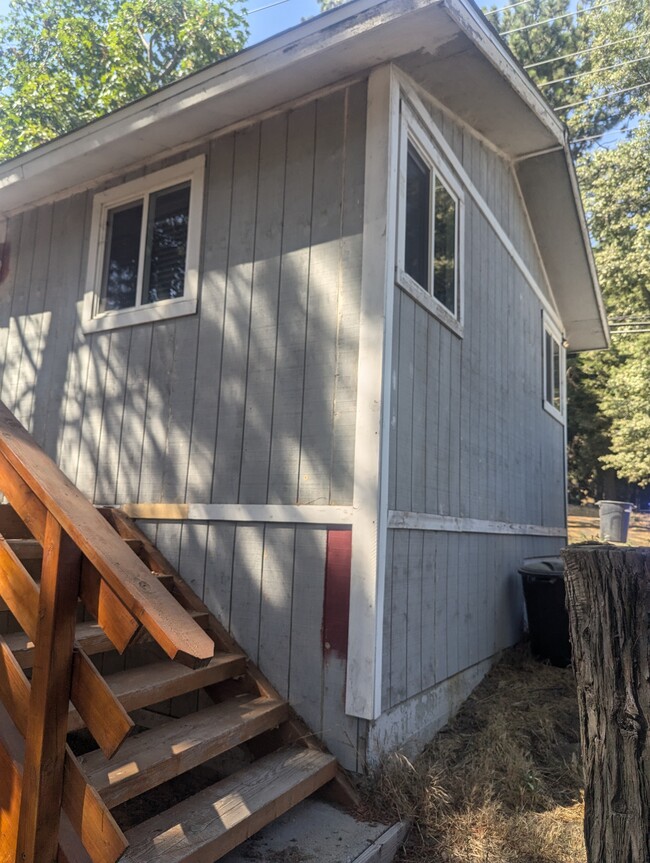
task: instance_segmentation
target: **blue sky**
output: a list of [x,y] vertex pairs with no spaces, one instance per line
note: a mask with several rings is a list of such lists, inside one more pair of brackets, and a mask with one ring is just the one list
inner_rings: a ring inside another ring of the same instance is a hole
[[[297,24],[305,17],[311,17],[320,11],[317,0],[287,0],[272,6],[278,0],[247,0],[246,6],[249,12],[250,35],[249,44],[254,44],[281,31]],[[0,15],[6,14],[9,4],[9,0],[0,0]],[[271,7],[265,9],[266,5]]]

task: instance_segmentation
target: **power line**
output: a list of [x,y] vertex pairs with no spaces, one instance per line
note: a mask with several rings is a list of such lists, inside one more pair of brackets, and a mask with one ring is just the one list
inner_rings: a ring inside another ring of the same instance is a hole
[[251,10],[245,14],[251,15],[257,12],[263,11],[277,6],[282,5],[290,0],[276,0],[276,2]]
[[602,45],[594,46],[564,55],[562,55],[540,61],[524,66],[526,70],[539,67],[550,63],[566,59],[570,59],[615,45],[625,43],[640,38],[640,34],[637,33],[632,36],[606,43]]
[[[578,144],[596,140],[602,138],[607,135],[612,131],[607,129],[606,131],[589,136],[585,136],[571,140],[569,144]],[[616,141],[620,140],[620,135],[613,135],[607,139],[607,143]]]
[[484,13],[487,16],[494,15],[504,11],[524,5],[526,5],[534,0],[518,0],[520,1],[509,5],[488,11]]
[[594,101],[606,100],[614,96],[623,94],[648,87],[650,84],[650,80],[637,85],[609,92],[604,94],[596,95],[580,101],[560,106],[554,109],[556,111],[562,111],[577,107],[583,104]]
[[567,77],[556,79],[538,84],[541,89],[558,83],[562,83],[586,76],[601,72],[636,64],[644,61],[650,59],[650,55],[646,55],[639,58],[634,59],[596,68],[591,70],[584,71]]
[[608,0],[610,1],[598,5],[577,10],[557,16],[552,17],[526,25],[499,33],[500,36],[505,36],[542,26],[549,23],[593,11],[622,2],[622,0]]

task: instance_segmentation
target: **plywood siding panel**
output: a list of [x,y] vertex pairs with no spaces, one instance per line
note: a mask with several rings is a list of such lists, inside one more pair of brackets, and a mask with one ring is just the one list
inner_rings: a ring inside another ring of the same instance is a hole
[[221,368],[220,391],[213,484],[213,500],[218,503],[238,500],[242,453],[248,360],[249,354],[253,272],[260,144],[260,127],[256,126],[236,134],[231,215],[230,243],[228,255],[225,320],[223,333],[224,345]]
[[130,329],[116,331],[110,334],[110,344],[102,408],[102,416],[99,440],[97,447],[97,468],[95,472],[95,480],[92,499],[112,504],[116,502],[117,483],[120,459],[123,425],[125,415],[126,385],[130,360],[130,352],[132,333]]
[[288,695],[291,654],[292,632],[292,600],[294,588],[294,559],[296,531],[293,527],[266,526],[262,578],[262,591],[263,599],[260,621],[259,653],[261,670],[271,678],[279,681],[278,687],[284,698]]
[[31,211],[23,215],[15,276],[8,298],[10,305],[10,321],[7,353],[5,359],[0,392],[0,397],[5,404],[15,409],[18,383],[21,376],[21,361],[24,353],[26,333],[25,329],[27,308],[29,297],[32,268],[36,257],[34,253],[35,247],[38,217],[37,211]]
[[290,701],[318,735],[322,729],[322,701],[323,667],[321,632],[325,574],[326,532],[302,529],[296,532],[294,563],[294,585],[292,603],[292,633],[288,692]]
[[[519,569],[523,557],[557,554],[564,542],[554,538],[396,530],[390,530],[388,544],[396,553],[388,557],[390,563],[388,581],[393,585],[386,595],[387,608],[390,600],[391,615],[385,623],[383,682],[383,709],[409,700],[413,693],[418,663],[412,662],[419,631],[421,638],[419,658],[422,677],[420,691],[424,691],[510,646],[521,637],[523,622],[523,601]],[[409,600],[413,592],[421,590],[422,602],[419,609]],[[433,573],[433,589],[426,587]],[[433,601],[433,615],[429,610]]]
[[409,296],[402,293],[400,302],[397,392],[397,416],[398,414],[396,449],[396,509],[408,511],[412,510],[413,475],[412,470],[413,451],[414,377],[414,326],[416,316],[420,314],[420,310]]
[[[145,417],[144,435],[139,472],[138,500],[158,502],[162,500],[162,494],[167,438],[170,420],[170,402],[175,351],[176,329],[176,321],[155,323],[153,327]],[[102,365],[100,361],[96,361],[97,373],[101,373]],[[97,341],[106,338],[106,334],[98,334]],[[94,386],[89,385],[89,393],[94,393]]]
[[203,275],[201,295],[196,374],[193,387],[196,393],[195,408],[190,435],[190,453],[187,488],[188,500],[207,500],[212,498],[216,435],[218,419],[220,385],[224,346],[224,322],[226,299],[226,278],[230,237],[234,150],[235,136],[227,136],[217,140],[210,146],[207,170],[207,199],[205,209],[205,227],[203,245]]
[[[13,345],[10,344],[11,312],[13,293],[17,275],[21,267],[31,265],[34,249],[29,249],[21,254],[20,243],[24,215],[18,215],[9,220],[6,231],[4,257],[8,256],[8,264],[3,262],[4,279],[0,289],[0,313],[3,325],[0,331],[0,358],[2,365],[0,372],[3,381],[9,369],[12,359]],[[21,259],[24,254],[29,260],[24,265]]]
[[241,503],[258,503],[267,501],[273,407],[275,366],[278,335],[278,302],[280,281],[287,138],[287,116],[282,114],[263,123],[260,134],[260,156],[255,243],[255,263],[252,276],[253,287],[250,324],[248,371],[247,376],[242,457],[238,498]]
[[301,434],[298,497],[298,503],[325,503],[329,501],[335,382],[339,291],[339,243],[342,202],[344,139],[345,93],[338,92],[317,102],[311,245],[308,291],[306,340],[308,346],[318,345],[318,349],[306,351]]
[[236,529],[232,579],[230,618],[230,629],[235,638],[255,663],[259,665],[259,641],[262,598],[262,571],[264,548],[264,525],[238,525]]
[[349,88],[346,95],[346,127],[343,177],[340,249],[339,256],[339,307],[331,463],[331,480],[330,503],[336,505],[353,499],[354,476],[351,469],[354,459],[359,331],[365,158],[366,118],[366,88],[363,82]]
[[316,106],[312,103],[289,114],[288,125],[287,163],[292,167],[286,174],[285,209],[282,248],[282,263],[278,317],[278,337],[275,372],[272,437],[270,458],[268,503],[295,503],[297,499],[299,470],[306,341],[307,288],[309,273]]
[[81,294],[80,286],[85,267],[88,226],[87,197],[83,194],[54,203],[53,222],[50,243],[49,270],[44,307],[50,315],[47,334],[43,333],[40,366],[36,381],[32,426],[34,435],[50,455],[56,458],[63,429],[64,407],[68,369],[75,342],[78,324],[76,306]]

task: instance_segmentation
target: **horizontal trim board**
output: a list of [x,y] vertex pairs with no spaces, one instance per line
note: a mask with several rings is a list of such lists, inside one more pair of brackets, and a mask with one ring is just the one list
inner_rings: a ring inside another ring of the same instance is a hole
[[565,527],[552,527],[475,519],[404,511],[389,511],[388,529],[399,529],[467,533],[502,534],[557,537],[564,538],[568,535]]
[[301,523],[334,526],[340,525],[349,526],[353,522],[353,506],[334,506],[255,504],[144,503],[125,503],[117,506],[129,517],[141,520],[166,521],[193,521],[266,522],[297,524]]

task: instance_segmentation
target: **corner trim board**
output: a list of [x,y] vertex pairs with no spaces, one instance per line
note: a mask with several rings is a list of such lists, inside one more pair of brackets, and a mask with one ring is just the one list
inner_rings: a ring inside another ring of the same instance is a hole
[[390,392],[397,199],[397,155],[399,143],[399,89],[390,64],[374,69],[369,76],[364,187],[364,211],[356,423],[355,434],[350,620],[345,709],[348,715],[371,720],[381,714],[382,642],[388,498],[388,431],[390,420]]
[[567,538],[567,531],[565,527],[555,527],[504,522],[404,511],[389,511],[388,529],[396,529],[417,530],[460,533],[474,533],[556,537]]

